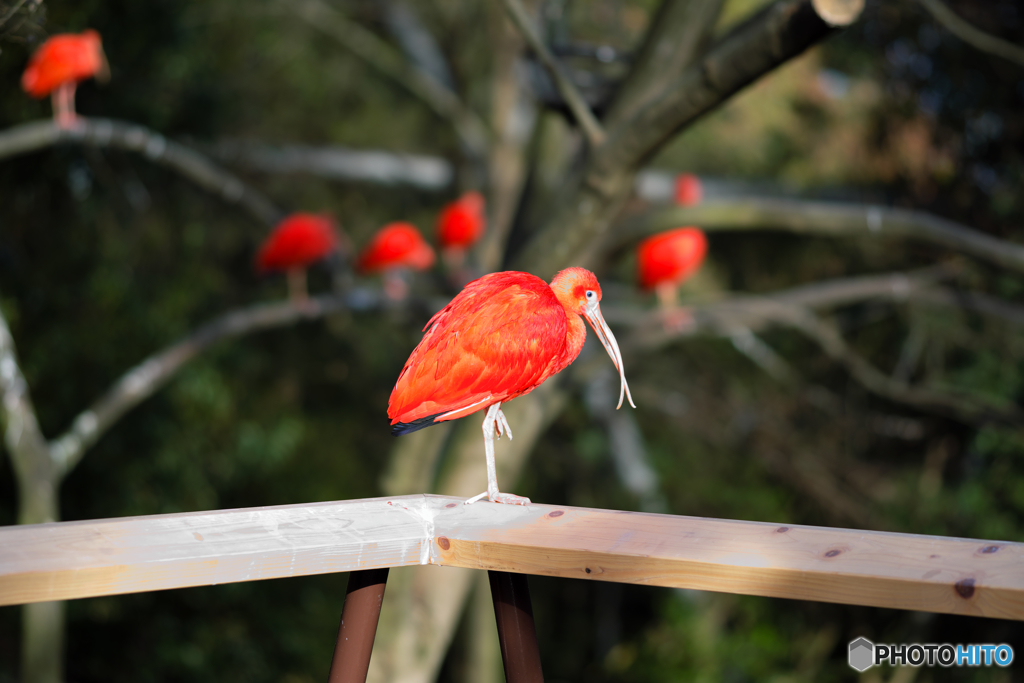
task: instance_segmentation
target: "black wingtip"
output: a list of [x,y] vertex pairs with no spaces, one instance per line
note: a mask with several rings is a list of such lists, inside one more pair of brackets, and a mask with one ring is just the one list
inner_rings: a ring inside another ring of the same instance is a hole
[[399,436],[411,433],[428,427],[437,424],[434,420],[441,414],[437,414],[421,418],[408,423],[398,423],[393,426],[391,432],[392,436]]

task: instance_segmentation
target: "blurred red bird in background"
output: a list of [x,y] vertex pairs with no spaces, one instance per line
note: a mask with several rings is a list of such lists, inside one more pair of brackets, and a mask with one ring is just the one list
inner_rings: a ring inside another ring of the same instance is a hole
[[593,273],[581,268],[569,268],[558,273],[549,285],[535,275],[512,271],[488,274],[468,284],[446,307],[433,316],[425,326],[425,335],[407,360],[390,397],[388,411],[395,437],[445,421],[457,419],[482,410],[487,411],[483,424],[488,483],[486,492],[467,500],[467,504],[485,497],[496,503],[528,504],[530,499],[498,491],[494,453],[495,434],[513,436],[500,405],[533,389],[577,359],[585,341],[586,327],[580,317],[585,316],[621,376],[619,408],[625,394],[632,406],[619,348],[600,311],[601,288]]
[[74,96],[78,82],[90,77],[105,81],[109,78],[109,69],[99,35],[95,30],[89,29],[80,34],[57,34],[45,41],[32,56],[21,80],[22,89],[34,98],[42,98],[51,93],[55,119],[59,127],[66,128],[73,126],[77,118],[74,109]]
[[357,263],[358,269],[365,273],[384,272],[384,291],[390,298],[397,301],[404,299],[408,291],[408,286],[403,278],[403,271],[407,269],[416,270],[425,270],[431,267],[435,261],[434,251],[414,225],[403,222],[393,222],[380,229],[360,256]]
[[676,305],[679,286],[699,269],[707,253],[707,241],[703,232],[696,227],[683,227],[660,233],[642,241],[638,247],[638,278],[640,286],[646,290],[655,290],[662,310],[667,329],[677,329],[689,320],[689,314],[681,314]]
[[467,192],[456,200],[444,206],[438,218],[437,227],[437,240],[447,263],[450,259],[457,263],[449,263],[449,267],[460,267],[466,250],[478,241],[484,231],[486,223],[484,197],[478,192]]
[[703,187],[701,182],[696,175],[687,173],[677,176],[675,183],[675,203],[681,206],[688,207],[697,205],[702,201],[703,193]]
[[311,265],[339,250],[342,240],[334,220],[331,216],[305,213],[295,213],[282,220],[261,247],[256,259],[257,268],[261,273],[285,271],[287,275],[290,300],[297,305],[303,304],[307,299],[306,269]]

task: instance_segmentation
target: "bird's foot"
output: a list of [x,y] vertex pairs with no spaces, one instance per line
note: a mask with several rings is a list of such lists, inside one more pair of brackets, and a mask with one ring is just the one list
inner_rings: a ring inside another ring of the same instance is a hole
[[55,117],[55,121],[58,129],[66,131],[72,130],[85,127],[83,119],[73,112],[69,113],[58,113]]
[[532,501],[527,497],[519,496],[514,494],[499,492],[492,496],[488,492],[484,492],[466,500],[464,504],[469,505],[486,498],[494,503],[517,505],[528,505]]
[[674,307],[672,308],[664,309],[661,313],[664,331],[670,334],[674,333],[678,334],[686,332],[695,325],[695,320],[689,308],[685,307]]

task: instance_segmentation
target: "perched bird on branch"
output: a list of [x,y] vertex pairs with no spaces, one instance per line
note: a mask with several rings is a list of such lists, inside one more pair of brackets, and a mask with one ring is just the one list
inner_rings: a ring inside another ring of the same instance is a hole
[[342,240],[334,219],[330,216],[305,213],[295,213],[282,220],[261,247],[256,260],[258,270],[262,273],[281,271],[286,272],[290,299],[294,305],[302,305],[308,300],[306,271],[309,266],[339,251]]
[[424,239],[418,229],[410,223],[393,222],[380,229],[358,259],[357,268],[364,273],[384,272],[384,289],[387,296],[396,302],[404,299],[408,292],[408,285],[403,278],[403,270],[425,270],[431,267],[435,261],[434,251]]
[[674,184],[674,199],[676,204],[685,207],[696,206],[703,200],[703,186],[698,176],[688,173],[684,173],[676,177]]
[[92,77],[105,82],[109,77],[109,69],[99,35],[95,30],[89,29],[80,34],[60,34],[52,36],[41,45],[32,56],[21,80],[22,89],[34,98],[41,98],[51,94],[55,120],[58,126],[65,129],[73,126],[77,118],[74,106],[75,91],[79,81]]
[[666,330],[677,330],[691,319],[686,311],[678,307],[677,301],[679,286],[698,270],[706,255],[707,241],[703,232],[696,227],[683,227],[660,233],[642,241],[638,247],[638,278],[641,288],[655,291],[660,305]]
[[455,201],[445,205],[439,215],[437,223],[437,240],[445,266],[452,278],[458,281],[458,286],[464,286],[471,276],[465,276],[464,269],[467,250],[480,239],[485,230],[486,222],[484,197],[478,192],[467,192]]
[[512,271],[488,274],[468,284],[447,306],[432,317],[424,329],[426,333],[405,364],[390,397],[388,412],[395,437],[486,409],[483,429],[488,482],[487,491],[466,501],[471,503],[486,497],[493,502],[525,505],[530,499],[498,491],[494,452],[495,434],[513,436],[500,404],[529,392],[574,361],[583,347],[587,330],[580,316],[587,319],[620,374],[620,408],[625,394],[633,404],[625,378],[621,352],[600,310],[601,288],[594,274],[582,268],[569,268],[556,274],[550,285],[532,274]]

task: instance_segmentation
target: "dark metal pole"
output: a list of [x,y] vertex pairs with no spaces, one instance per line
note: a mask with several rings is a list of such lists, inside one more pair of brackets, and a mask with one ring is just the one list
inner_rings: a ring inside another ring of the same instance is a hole
[[527,580],[526,575],[497,571],[488,571],[489,579],[493,600],[506,683],[544,683]]
[[338,637],[329,675],[329,683],[365,683],[389,570],[385,568],[350,572]]

